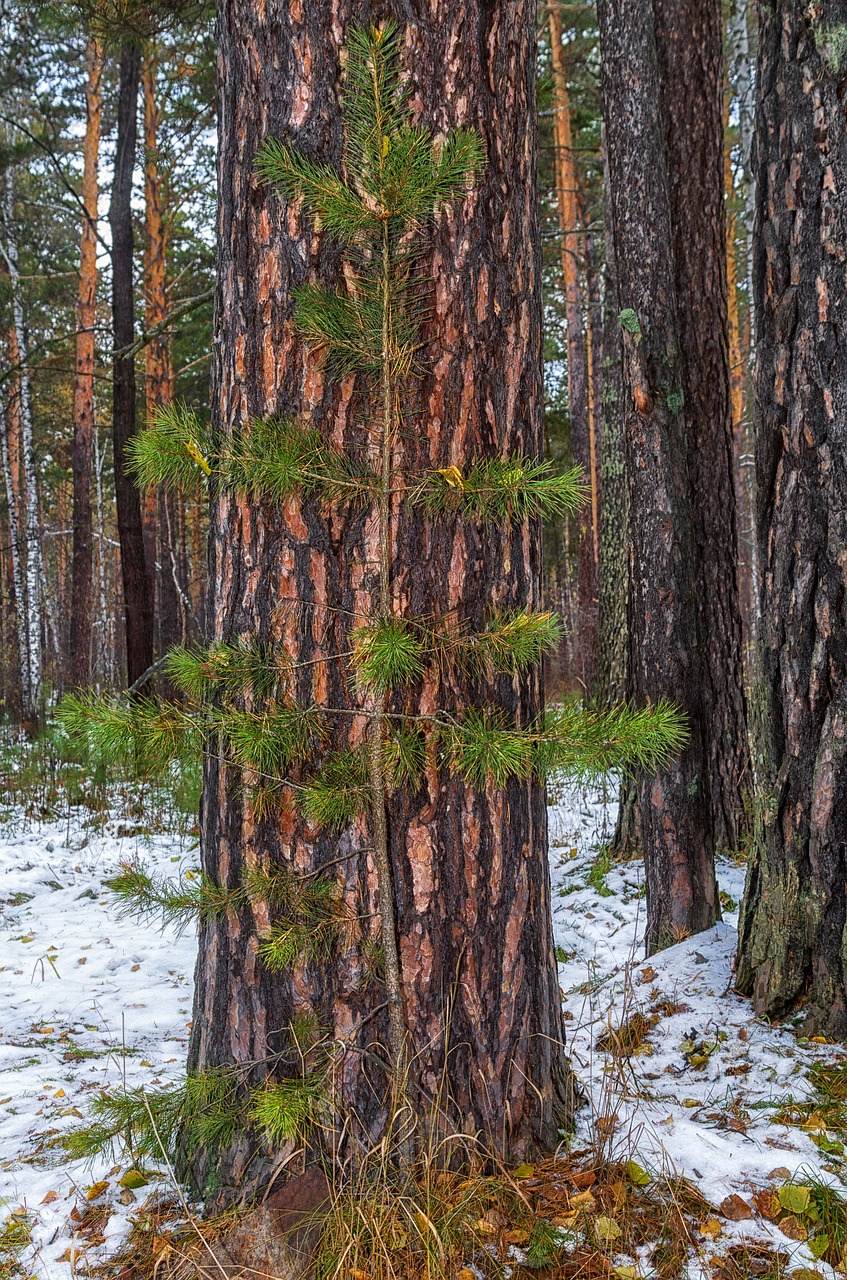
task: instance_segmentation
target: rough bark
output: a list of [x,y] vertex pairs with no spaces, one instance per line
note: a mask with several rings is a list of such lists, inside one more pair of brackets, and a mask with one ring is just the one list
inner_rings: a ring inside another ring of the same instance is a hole
[[591,488],[592,500],[583,506],[577,517],[577,568],[578,600],[574,640],[576,674],[584,690],[591,692],[595,681],[597,664],[597,573],[595,537],[596,493],[596,451],[592,450],[591,433],[594,425],[589,412],[590,379],[580,278],[583,250],[578,202],[578,182],[574,157],[565,53],[562,41],[561,19],[557,6],[552,3],[548,11],[555,104],[554,127],[556,190],[566,314],[568,399],[572,455],[575,463],[582,467]]
[[673,234],[659,105],[658,68],[651,7],[620,0],[598,2],[618,304],[623,316],[626,458],[629,487],[629,676],[631,693],[640,705],[667,698],[688,714],[690,741],[680,758],[657,775],[640,775],[637,780],[640,831],[645,860],[648,952],[710,925],[719,915],[712,849],[713,837],[707,793],[707,753],[703,727],[702,679],[697,624],[697,553],[687,447],[689,429],[683,397],[680,325],[676,309]]
[[[155,41],[151,41],[142,67],[141,78],[144,105],[145,243],[144,270],[145,326],[149,333],[166,318],[168,311],[167,270],[168,224],[165,212],[165,192],[159,157],[159,131],[161,123],[161,108],[157,100]],[[149,586],[153,603],[158,652],[162,654],[185,637],[185,613],[178,576],[176,532],[177,494],[151,489],[145,496],[144,514],[145,540]],[[169,403],[173,393],[169,333],[161,332],[145,346],[145,402],[147,423],[151,422],[159,410]]]
[[91,495],[92,473],[92,434],[94,419],[94,377],[97,268],[98,164],[101,117],[101,85],[102,63],[98,45],[92,39],[87,48],[86,128],[83,151],[82,201],[84,210],[80,246],[80,266],[77,309],[77,332],[74,392],[73,493],[73,526],[69,679],[72,685],[83,687],[89,684],[91,671],[91,636],[93,593],[93,536]]
[[[138,491],[126,465],[126,449],[136,430],[136,384],[134,356],[115,356],[113,375],[113,441],[116,501],[123,587],[128,685],[134,684],[152,664],[153,614],[146,566],[141,505]],[[131,346],[134,338],[133,231],[131,198],[136,149],[140,53],[137,45],[128,42],[121,50],[116,153],[109,214],[112,242],[112,308],[114,349],[118,352]]]
[[757,330],[756,429],[759,547],[762,569],[762,621],[755,730],[757,770],[757,828],[740,928],[738,982],[758,1010],[777,1017],[804,1001],[810,1024],[842,1038],[847,1030],[847,770],[844,751],[847,744],[847,450],[843,425],[847,404],[847,368],[844,203],[847,187],[847,129],[844,116],[843,33],[847,28],[847,2],[814,3],[781,0],[760,10],[759,100],[756,125],[757,233],[754,272]]
[[28,653],[24,600],[25,596],[15,475],[13,469],[9,438],[11,422],[5,398],[0,391],[0,409],[2,416],[0,423],[0,441],[7,508],[11,570],[11,583],[16,631],[16,645],[20,668],[20,685],[23,703],[28,697],[29,684]]
[[24,688],[23,720],[31,729],[38,725],[43,689],[43,667],[42,634],[43,622],[41,588],[42,574],[42,555],[37,472],[34,444],[27,327],[19,268],[18,248],[14,220],[14,167],[10,165],[5,174],[4,220],[2,252],[8,274],[12,303],[12,329],[18,367],[18,411],[20,427],[20,456],[24,495],[24,568],[27,664],[27,683]]
[[707,765],[700,783],[711,811],[712,834],[717,848],[736,849],[745,831],[743,788],[750,781],[742,659],[742,633],[737,578],[737,547],[730,376],[727,342],[726,252],[723,165],[722,0],[653,0],[662,121],[673,232],[677,317],[682,354],[681,380],[684,399],[698,589],[696,595],[702,650],[700,667]]
[[[506,790],[476,791],[433,769],[425,786],[390,798],[387,815],[406,1020],[418,1110],[439,1090],[453,1124],[487,1134],[509,1161],[555,1144],[566,1107],[568,1082],[552,940],[543,788],[534,782],[511,784]],[[464,124],[481,130],[489,164],[475,191],[441,216],[431,240],[432,298],[425,330],[424,375],[410,399],[398,450],[407,469],[464,464],[476,452],[541,449],[540,261],[535,188],[535,11],[522,0],[473,1],[460,10],[446,0],[419,0],[398,10],[413,108],[421,122],[439,131]],[[226,432],[258,413],[305,413],[340,445],[357,441],[368,407],[364,386],[328,384],[319,358],[305,349],[292,323],[291,289],[309,277],[338,283],[338,253],[296,210],[257,184],[251,173],[256,148],[268,133],[291,139],[314,157],[337,162],[341,153],[340,56],[350,9],[330,0],[304,8],[293,0],[222,0],[219,9],[219,251],[213,411],[216,431]],[[384,990],[367,979],[367,950],[378,938],[376,878],[368,820],[359,820],[338,838],[318,834],[290,810],[258,818],[234,771],[210,755],[206,767],[202,816],[202,859],[208,873],[236,884],[245,867],[272,864],[309,871],[341,858],[331,872],[358,926],[331,963],[272,977],[256,961],[256,932],[264,907],[201,928],[190,1066],[259,1062],[279,1048],[292,1012],[310,1010],[347,1047],[335,1081],[364,1142],[384,1129],[386,1076],[362,1050],[388,1042]],[[211,500],[209,603],[215,637],[250,633],[283,642],[294,657],[309,663],[299,696],[345,706],[350,675],[332,654],[346,650],[352,615],[372,615],[380,588],[372,567],[375,522],[358,511],[290,501],[279,508],[241,503],[222,493]],[[540,529],[525,527],[506,532],[405,514],[394,508],[390,541],[394,598],[415,617],[450,610],[478,626],[491,603],[538,601]],[[245,1135],[217,1158],[193,1152],[191,1176],[201,1186],[212,1173],[222,1200],[251,1192],[288,1153],[268,1150],[255,1154]],[[428,677],[406,709],[464,705],[475,693],[458,676]],[[541,707],[540,679],[500,682],[497,699],[523,723]]]

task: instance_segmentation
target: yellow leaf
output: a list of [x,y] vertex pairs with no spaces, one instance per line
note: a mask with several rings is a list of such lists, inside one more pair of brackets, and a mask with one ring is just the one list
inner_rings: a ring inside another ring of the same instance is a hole
[[467,487],[460,471],[454,464],[438,471],[448,485],[452,488],[463,490]]
[[620,1226],[611,1218],[604,1216],[598,1216],[594,1222],[594,1233],[598,1243],[609,1246],[621,1237],[622,1232]]
[[683,1101],[683,1106],[688,1109],[693,1109],[702,1106],[702,1100],[698,1099],[686,1098]]
[[65,1091],[60,1087],[54,1094],[54,1098],[65,1098]]
[[43,1204],[49,1204],[55,1202],[58,1198],[58,1192],[51,1190],[46,1193],[41,1202]]
[[590,1191],[587,1190],[579,1193],[570,1200],[570,1208],[593,1212],[596,1207],[596,1199]]
[[518,1245],[524,1244],[529,1238],[530,1232],[525,1229],[514,1229],[505,1233],[505,1239],[507,1243]]
[[528,1178],[533,1176],[534,1172],[534,1167],[527,1163],[523,1163],[514,1170],[512,1172],[512,1177],[519,1180]]
[[108,1181],[103,1180],[92,1185],[87,1192],[87,1198],[90,1202],[96,1199],[108,1189]]
[[809,1207],[811,1196],[811,1190],[809,1186],[787,1183],[778,1189],[778,1198],[783,1208],[793,1215],[803,1215]]
[[648,1173],[634,1160],[629,1160],[626,1165],[626,1174],[630,1182],[637,1186],[646,1186],[650,1184],[651,1179]]
[[619,1265],[614,1268],[615,1274],[622,1280],[636,1280],[638,1273],[637,1267],[633,1265]]
[[819,1044],[829,1044],[830,1042],[827,1037],[822,1035],[821,1035],[811,1037],[811,1042]]
[[719,1237],[722,1233],[722,1228],[720,1222],[715,1218],[710,1218],[702,1223],[699,1229],[702,1236],[712,1239]]

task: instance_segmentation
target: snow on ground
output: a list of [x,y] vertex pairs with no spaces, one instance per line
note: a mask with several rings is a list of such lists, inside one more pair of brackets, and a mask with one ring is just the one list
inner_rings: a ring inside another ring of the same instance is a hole
[[[596,853],[613,829],[614,806],[603,791],[564,791],[549,811],[554,922],[572,1060],[590,1101],[580,1112],[575,1146],[602,1144],[606,1153],[653,1170],[684,1174],[717,1206],[731,1193],[742,1195],[810,1169],[832,1181],[836,1171],[805,1131],[776,1124],[767,1103],[810,1096],[806,1072],[815,1059],[842,1061],[844,1048],[801,1042],[791,1030],[758,1022],[733,987],[736,910],[743,887],[743,869],[724,861],[718,870],[726,905],[724,923],[644,961],[642,875],[637,861],[605,868]],[[184,1068],[191,1009],[195,938],[119,916],[103,884],[121,860],[140,854],[152,869],[172,875],[194,860],[189,844],[167,836],[143,837],[113,821],[101,834],[86,833],[78,817],[60,824],[31,823],[0,833],[0,1222],[9,1214],[26,1208],[33,1226],[33,1247],[22,1260],[40,1280],[68,1280],[82,1269],[71,1214],[93,1184],[108,1180],[105,1244],[85,1255],[90,1262],[122,1238],[134,1205],[118,1181],[128,1162],[70,1163],[50,1141],[85,1117],[88,1099],[102,1086],[162,1085],[177,1081]],[[646,1049],[630,1057],[615,1057],[598,1049],[598,1038],[638,1012],[651,1021]],[[767,1238],[791,1252],[794,1265],[830,1270],[762,1220],[725,1223],[722,1243]]]
[[66,1279],[72,1275],[75,1256],[71,1211],[92,1185],[108,1178],[114,1187],[114,1212],[105,1229],[107,1242],[123,1235],[133,1207],[129,1192],[120,1204],[120,1168],[107,1156],[91,1164],[72,1162],[50,1142],[86,1117],[89,1098],[104,1086],[168,1085],[183,1075],[191,1014],[195,938],[121,918],[102,884],[122,860],[140,855],[151,868],[173,875],[190,851],[172,836],[140,836],[115,821],[101,835],[84,832],[78,816],[69,823],[29,823],[21,833],[0,832],[0,1225],[9,1212],[25,1208],[34,1224],[34,1249],[23,1259],[37,1277]]

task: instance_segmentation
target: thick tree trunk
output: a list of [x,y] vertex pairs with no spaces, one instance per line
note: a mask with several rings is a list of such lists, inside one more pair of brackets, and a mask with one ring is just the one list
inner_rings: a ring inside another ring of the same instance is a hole
[[[555,1145],[570,1102],[551,925],[544,788],[532,781],[479,792],[433,769],[426,786],[393,796],[387,808],[405,1017],[418,1111],[438,1090],[454,1125],[485,1133],[509,1161]],[[397,448],[407,471],[466,464],[476,452],[541,451],[540,259],[535,186],[535,12],[524,0],[472,1],[460,11],[447,0],[420,0],[403,8],[403,54],[416,115],[436,132],[463,125],[479,128],[487,147],[488,167],[473,193],[441,216],[431,240],[432,298],[425,330],[425,373],[407,403],[408,422]],[[219,9],[219,251],[213,411],[216,431],[227,432],[260,413],[306,413],[333,441],[353,443],[369,410],[364,387],[329,384],[292,323],[291,290],[306,279],[339,280],[338,252],[290,206],[254,183],[255,149],[268,133],[292,140],[314,157],[337,163],[340,155],[339,60],[350,9],[331,0],[305,8],[292,0],[222,0]],[[256,932],[264,907],[201,927],[190,1066],[258,1062],[285,1045],[285,1029],[294,1013],[312,1011],[334,1039],[347,1047],[335,1080],[361,1141],[378,1137],[386,1123],[386,1076],[373,1060],[373,1045],[388,1042],[384,989],[368,980],[367,957],[379,939],[376,880],[369,820],[359,819],[339,837],[325,837],[287,809],[279,817],[258,817],[236,771],[210,755],[206,765],[202,818],[202,865],[233,885],[250,866],[275,864],[308,872],[328,864],[357,926],[331,962],[271,976],[256,960]],[[374,524],[357,510],[336,507],[328,516],[313,502],[252,506],[220,493],[211,503],[210,611],[217,638],[250,634],[284,643],[291,656],[309,664],[298,694],[341,707],[350,696],[343,654],[355,616],[372,616],[379,586],[363,561],[373,548]],[[394,511],[391,536],[393,596],[415,617],[450,611],[479,625],[492,602],[538,602],[540,529],[525,527],[506,532]],[[213,1173],[222,1201],[251,1193],[289,1153],[285,1150],[254,1152],[245,1134],[220,1155],[190,1153],[191,1176],[201,1187]],[[540,680],[501,681],[498,700],[524,724],[541,706]],[[471,698],[458,678],[444,673],[441,684],[425,679],[417,708],[461,705]]]
[[73,531],[69,678],[72,685],[84,687],[89,684],[91,672],[91,637],[93,590],[93,548],[91,492],[92,470],[92,433],[94,421],[94,376],[97,264],[98,168],[101,116],[101,85],[102,63],[97,43],[90,40],[87,51],[88,79],[86,91],[87,120],[83,154],[84,158],[82,198],[84,212],[81,236],[74,395],[73,494]]
[[[127,682],[132,686],[152,664],[153,613],[146,567],[140,495],[126,467],[126,448],[136,431],[136,385],[134,356],[115,356],[113,378],[113,434],[115,482],[126,632]],[[109,216],[112,240],[112,302],[114,350],[125,350],[134,340],[133,232],[131,195],[136,149],[140,53],[136,44],[126,44],[121,51],[116,153]]]
[[844,59],[839,35],[847,23],[846,0],[807,5],[799,0],[780,0],[760,10],[759,102],[756,127],[757,239],[755,262],[757,370],[756,455],[762,584],[762,623],[755,730],[758,771],[757,828],[740,931],[738,982],[760,1011],[777,1017],[804,1001],[811,1025],[842,1038],[847,1032],[847,732],[847,445],[843,429],[847,398],[847,295],[841,227],[847,188],[847,129],[842,98]]
[[0,394],[0,411],[2,415],[0,422],[0,441],[6,498],[11,566],[11,581],[16,629],[16,644],[20,666],[21,711],[30,698],[29,657],[26,626],[25,593],[21,551],[20,527],[18,515],[17,490],[9,439],[11,411]]
[[620,0],[598,2],[617,287],[625,351],[624,414],[629,488],[630,581],[629,624],[630,690],[639,705],[667,698],[688,714],[690,738],[684,754],[660,774],[637,779],[640,833],[645,856],[648,952],[711,924],[719,913],[713,858],[713,838],[707,792],[707,751],[703,727],[702,679],[697,624],[697,549],[688,465],[688,432],[681,363],[681,330],[676,311],[673,236],[659,104],[658,68],[651,6]]
[[590,375],[584,328],[584,312],[580,276],[583,253],[571,124],[571,112],[560,14],[556,5],[550,4],[548,14],[555,101],[554,131],[557,208],[561,240],[560,246],[566,310],[568,398],[572,455],[575,462],[583,468],[591,490],[592,500],[586,503],[577,516],[578,600],[574,640],[576,674],[584,690],[590,692],[595,684],[597,665],[597,565],[596,546],[597,480],[596,451],[592,450],[591,433],[594,425],[589,410]]
[[737,546],[730,375],[727,341],[726,253],[723,166],[722,0],[653,0],[663,129],[673,232],[677,317],[683,359],[681,369],[696,561],[696,598],[702,650],[700,666],[706,758],[705,774],[698,781],[710,808],[712,835],[717,848],[736,849],[745,832],[743,789],[750,779],[742,659],[742,632],[737,580]]

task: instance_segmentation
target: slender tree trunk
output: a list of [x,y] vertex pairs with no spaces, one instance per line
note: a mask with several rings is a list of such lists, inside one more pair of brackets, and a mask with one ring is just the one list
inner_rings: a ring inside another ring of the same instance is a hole
[[25,592],[21,552],[21,544],[16,487],[9,444],[9,424],[8,406],[4,403],[0,392],[0,409],[2,416],[0,423],[0,443],[6,495],[11,565],[17,648],[20,665],[20,680],[22,707],[31,701],[30,686],[28,641],[26,625]]
[[8,166],[5,176],[4,226],[3,255],[8,273],[12,303],[12,315],[19,369],[18,383],[21,457],[25,498],[25,530],[26,552],[24,561],[26,626],[28,659],[28,686],[23,708],[24,723],[33,728],[37,725],[41,707],[43,675],[42,635],[43,625],[41,590],[42,558],[36,461],[34,447],[30,376],[27,332],[18,262],[18,249],[14,226],[14,167]]
[[577,656],[577,673],[584,689],[591,691],[596,678],[597,658],[597,579],[595,549],[595,529],[597,469],[591,446],[592,423],[589,412],[589,374],[580,281],[580,265],[583,257],[571,125],[571,112],[560,14],[555,3],[548,8],[555,104],[554,131],[557,205],[561,242],[561,256],[566,308],[568,397],[572,453],[574,462],[582,466],[591,489],[592,500],[586,503],[577,517],[578,543],[578,614],[575,641]]
[[762,568],[762,622],[755,730],[758,769],[757,826],[740,929],[738,983],[760,1011],[778,1017],[804,1001],[810,1025],[841,1038],[847,1033],[847,745],[847,446],[844,433],[844,406],[847,401],[847,349],[844,322],[847,300],[841,227],[847,188],[847,130],[843,102],[844,56],[840,33],[847,29],[847,2],[831,0],[812,8],[799,0],[781,0],[760,9],[759,101],[756,125],[757,233],[754,272],[757,329],[756,432],[759,546]]
[[[133,685],[153,663],[153,614],[146,568],[140,495],[126,467],[126,449],[136,430],[136,385],[134,356],[114,356],[113,413],[114,468],[126,631],[127,682]],[[109,215],[112,239],[112,303],[114,347],[117,352],[132,345],[134,335],[133,234],[131,197],[136,148],[140,53],[136,44],[126,44],[121,51],[116,155]]]
[[706,755],[705,773],[697,780],[710,808],[712,834],[716,848],[737,849],[746,830],[743,789],[750,779],[742,657],[742,632],[737,580],[737,543],[730,380],[727,333],[725,199],[723,175],[722,0],[653,0],[663,129],[672,219],[678,327],[683,356],[681,373],[687,431],[688,465],[695,544],[698,618],[702,647],[700,670]]
[[[509,1161],[555,1145],[571,1101],[552,941],[544,790],[534,781],[479,792],[433,769],[428,785],[392,796],[385,809],[407,1038],[416,1076],[415,1107],[424,1112],[438,1090],[453,1122],[487,1134]],[[476,191],[440,219],[431,241],[433,292],[425,333],[425,372],[396,445],[404,470],[465,465],[477,452],[542,451],[541,284],[535,184],[535,8],[521,0],[472,1],[460,11],[447,0],[422,0],[404,8],[403,53],[420,122],[441,131],[464,124],[481,130],[489,163]],[[352,384],[330,386],[291,323],[291,289],[307,278],[339,282],[338,253],[291,207],[253,185],[254,150],[269,130],[295,140],[317,158],[336,163],[340,156],[339,51],[350,9],[334,0],[321,0],[306,9],[290,0],[222,0],[219,9],[219,247],[213,411],[216,431],[228,431],[255,414],[306,412],[337,443],[351,443],[361,421]],[[258,818],[236,772],[210,755],[206,765],[202,817],[202,861],[208,874],[236,884],[245,868],[268,863],[310,871],[343,858],[331,871],[358,926],[334,960],[317,968],[299,963],[291,975],[269,975],[256,962],[256,925],[265,908],[201,926],[190,1067],[264,1061],[295,1011],[311,1011],[349,1048],[335,1080],[361,1140],[380,1136],[386,1123],[386,1076],[373,1062],[372,1045],[389,1040],[385,990],[366,981],[366,957],[379,940],[378,892],[371,823],[363,817],[335,839],[316,834],[299,815]],[[347,649],[352,616],[373,616],[380,589],[376,574],[361,568],[374,544],[375,523],[350,510],[326,515],[311,501],[258,507],[220,493],[211,502],[210,611],[216,638],[250,633],[279,642],[315,675],[299,694],[341,707],[348,697],[345,670],[332,656]],[[417,617],[448,610],[479,625],[490,605],[538,601],[540,530],[531,526],[505,532],[393,511],[388,543],[395,597]],[[255,1151],[244,1134],[214,1162],[220,1200],[251,1193],[288,1154],[287,1149]],[[499,701],[524,724],[541,706],[540,680],[535,676],[498,686]],[[407,710],[468,701],[460,677],[446,673],[439,689],[427,678]],[[190,1174],[201,1187],[213,1166],[209,1153],[193,1152]]]
[[70,683],[84,688],[90,681],[92,607],[93,603],[93,551],[91,489],[92,467],[92,435],[95,411],[94,378],[97,268],[98,166],[102,104],[101,89],[102,61],[96,41],[90,40],[87,51],[88,79],[86,93],[86,125],[82,195],[84,214],[81,234],[74,403],[73,488],[73,533],[69,670]]
[[681,332],[676,310],[672,226],[659,103],[658,68],[651,7],[622,0],[598,0],[617,289],[625,351],[624,414],[629,485],[630,582],[629,655],[631,691],[639,705],[667,698],[688,714],[689,744],[678,760],[657,775],[642,775],[637,779],[640,832],[645,856],[648,952],[712,924],[719,914],[712,849],[710,811],[704,783],[708,777],[697,622],[696,539],[688,468],[687,425],[681,366]]
[[603,315],[603,351],[601,460],[600,563],[598,586],[598,700],[604,705],[613,705],[627,695],[627,614],[628,580],[627,487],[625,452],[624,397],[621,332],[618,315],[614,236],[607,149],[604,130],[603,152],[604,156],[605,285]]
[[[167,260],[168,228],[164,210],[164,186],[159,164],[159,132],[162,113],[157,101],[157,60],[154,48],[145,57],[142,73],[144,108],[146,243],[145,248],[145,325],[149,332],[166,318],[168,308],[167,287]],[[149,550],[148,569],[157,625],[159,650],[163,653],[184,638],[185,620],[181,591],[176,571],[176,496],[166,491],[149,490],[145,510],[145,533]],[[145,347],[145,393],[147,422],[151,422],[172,397],[172,377],[169,334],[161,333]]]

